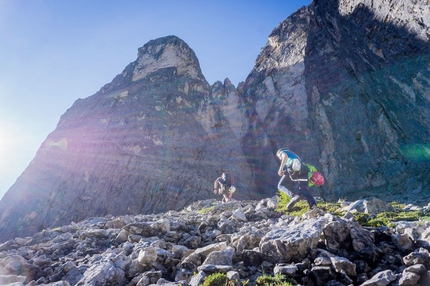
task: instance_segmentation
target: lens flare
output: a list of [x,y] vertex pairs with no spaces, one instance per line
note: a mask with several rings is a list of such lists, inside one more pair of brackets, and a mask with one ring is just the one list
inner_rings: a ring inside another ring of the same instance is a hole
[[56,146],[61,149],[64,150],[66,150],[68,146],[68,142],[66,138],[63,138],[56,142],[50,139],[46,141],[46,146],[49,148]]
[[409,144],[411,145],[406,145],[401,148],[402,155],[406,158],[409,159],[417,161],[426,161],[430,160],[430,144]]

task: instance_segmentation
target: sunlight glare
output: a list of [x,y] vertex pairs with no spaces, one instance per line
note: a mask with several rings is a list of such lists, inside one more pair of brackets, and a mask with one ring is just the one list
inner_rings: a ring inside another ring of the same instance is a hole
[[68,142],[66,138],[62,138],[57,142],[54,141],[49,139],[49,140],[45,141],[47,142],[45,143],[48,148],[50,148],[54,146],[56,146],[61,149],[64,150],[66,150],[68,146]]

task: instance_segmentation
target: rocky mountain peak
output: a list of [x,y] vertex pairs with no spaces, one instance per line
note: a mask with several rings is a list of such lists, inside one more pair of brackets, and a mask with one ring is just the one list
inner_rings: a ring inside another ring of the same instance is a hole
[[275,68],[287,68],[294,65],[299,62],[303,62],[309,29],[308,29],[312,14],[312,10],[307,7],[302,7],[276,27],[268,37],[268,42],[258,57],[253,71],[258,72],[265,70],[272,70]]
[[[79,99],[62,117],[57,127],[43,143],[33,162],[24,172],[0,203],[0,208],[3,212],[0,221],[0,239],[33,233],[44,226],[58,225],[94,215],[156,213],[167,210],[177,210],[192,201],[213,196],[213,181],[230,165],[242,176],[236,180],[236,185],[241,191],[237,197],[248,198],[261,196],[252,194],[255,190],[250,169],[234,133],[211,94],[210,86],[202,75],[196,55],[184,41],[173,35],[150,41],[139,50],[138,58],[97,93],[84,99]],[[233,85],[229,93],[236,94]],[[62,149],[57,142],[65,142]],[[27,199],[22,205],[22,197]],[[51,162],[47,168],[45,162]],[[20,229],[12,226],[21,225]]]
[[135,81],[144,78],[148,75],[157,70],[167,68],[176,68],[177,75],[187,75],[193,78],[203,77],[201,71],[198,60],[193,50],[181,39],[175,36],[169,36],[150,41],[138,50],[138,57],[133,72],[132,80]]

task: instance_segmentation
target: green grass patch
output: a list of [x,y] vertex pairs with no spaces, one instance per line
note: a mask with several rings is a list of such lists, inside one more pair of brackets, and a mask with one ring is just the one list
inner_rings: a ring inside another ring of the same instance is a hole
[[205,278],[203,284],[202,282],[202,286],[225,286],[227,283],[227,275],[224,273],[213,273]]
[[207,207],[200,210],[199,211],[200,214],[204,214],[209,212],[211,211],[216,207],[214,206],[210,206],[212,207]]
[[291,199],[289,196],[284,193],[280,191],[278,191],[278,207],[277,205],[276,211],[288,214],[289,215],[296,216],[300,216],[305,213],[309,210],[309,207],[306,201],[300,201],[295,204],[294,208],[290,211],[287,210],[287,206]]
[[340,202],[326,202],[320,201],[318,202],[317,203],[318,207],[326,212],[332,213],[333,214],[337,216],[342,216],[347,212],[341,211],[342,207],[342,206]]
[[[360,212],[353,213],[355,220],[364,226],[375,227],[383,226],[394,227],[394,222],[401,221],[430,221],[430,216],[426,215],[421,211],[416,210],[406,211],[403,210],[406,205],[396,202],[391,202],[390,204],[395,210],[387,212],[382,212],[374,216]],[[278,204],[276,211],[284,213],[293,216],[300,216],[309,211],[309,206],[305,200],[297,202],[292,210],[293,211],[287,211],[286,205],[287,206],[291,198],[282,192],[278,191]],[[342,206],[340,202],[327,202],[317,201],[318,208],[326,212],[328,212],[340,217],[346,214],[346,211],[342,211]]]
[[361,224],[366,226],[375,227],[383,226],[394,227],[394,222],[401,221],[412,221],[429,220],[429,216],[423,216],[423,213],[420,211],[395,211],[391,212],[382,212],[373,217],[367,214],[363,213],[354,213],[355,219]]
[[283,275],[279,274],[278,274],[274,276],[266,275],[268,274],[264,274],[260,276],[259,276],[256,281],[256,285],[267,286],[291,286],[293,285],[292,282],[288,281],[290,280]]

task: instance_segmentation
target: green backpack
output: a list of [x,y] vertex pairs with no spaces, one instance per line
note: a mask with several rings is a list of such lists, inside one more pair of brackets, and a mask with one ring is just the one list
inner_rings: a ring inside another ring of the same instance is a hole
[[309,171],[308,172],[308,183],[309,187],[313,186],[315,185],[311,182],[310,178],[311,179],[313,173],[316,172],[317,172],[317,170],[314,166],[309,164],[303,163],[307,167]]

